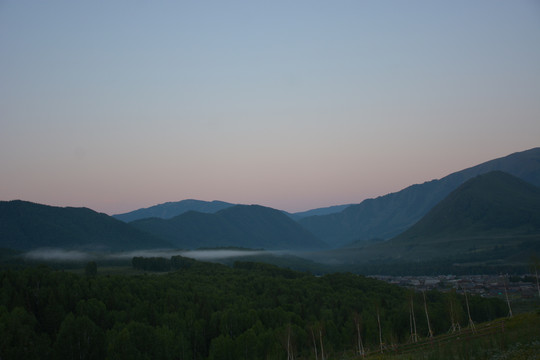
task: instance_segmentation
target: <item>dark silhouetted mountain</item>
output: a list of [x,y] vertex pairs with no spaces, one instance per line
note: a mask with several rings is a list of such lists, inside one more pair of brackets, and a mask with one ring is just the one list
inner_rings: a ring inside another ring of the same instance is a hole
[[459,186],[469,179],[481,174],[497,170],[506,172],[522,179],[536,186],[540,186],[540,147],[525,151],[516,153],[505,157],[489,161],[481,164],[449,175],[441,179],[410,186],[398,192],[389,194],[373,199],[368,199],[359,204],[349,206],[341,212],[329,215],[308,217],[301,219],[299,223],[319,238],[335,248],[354,241],[378,238],[389,239],[403,232],[419,220],[438,203]]
[[467,181],[432,209],[419,221],[403,233],[397,236],[393,241],[426,241],[430,239],[487,236],[497,236],[511,234],[518,234],[523,235],[540,233],[540,188],[504,172],[496,171],[483,174]]
[[282,212],[271,208],[254,205],[237,205],[212,214],[208,214],[192,211],[183,214],[168,220],[155,218],[139,220],[129,223],[137,228],[167,240],[179,248],[191,248],[232,246],[248,248],[281,249],[310,249],[327,247],[326,245]]
[[465,182],[429,211],[424,217],[403,233],[387,241],[365,246],[356,250],[349,249],[337,250],[330,256],[338,257],[347,262],[364,262],[382,260],[386,261],[391,260],[421,261],[439,258],[473,258],[477,261],[499,259],[506,259],[522,252],[521,259],[527,261],[531,251],[540,251],[540,188],[504,172],[496,171],[477,176]]
[[190,211],[195,211],[203,213],[214,213],[235,205],[226,202],[218,201],[214,201],[208,202],[199,200],[189,199],[176,202],[169,202],[146,208],[139,209],[131,212],[113,215],[117,219],[126,222],[130,222],[141,219],[148,218],[156,218],[169,219],[187,212]]
[[170,248],[171,244],[134,228],[105,214],[95,212],[87,208],[55,207],[17,200],[15,201],[0,201],[0,247],[22,250],[28,250],[45,247],[72,249],[101,250],[113,250],[117,251],[139,249]]
[[345,204],[343,205],[338,205],[332,206],[313,209],[301,212],[291,213],[285,213],[293,219],[298,221],[303,218],[311,216],[318,216],[331,214],[338,213],[342,211],[346,208],[352,204]]

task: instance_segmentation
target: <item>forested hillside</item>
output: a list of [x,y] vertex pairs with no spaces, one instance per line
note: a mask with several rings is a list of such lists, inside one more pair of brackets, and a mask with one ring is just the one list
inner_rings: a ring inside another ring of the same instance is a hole
[[288,250],[307,249],[321,249],[328,246],[282,212],[274,209],[257,205],[237,205],[211,214],[191,211],[168,220],[155,218],[137,220],[130,223],[133,227],[166,240],[178,248],[190,249],[204,247],[213,247],[234,246],[238,247]]
[[383,239],[389,239],[403,232],[419,220],[450,193],[466,181],[478,175],[494,171],[504,171],[536,186],[540,186],[540,148],[534,148],[529,150],[512,154],[480,164],[476,166],[453,173],[443,178],[409,186],[401,191],[366,200],[359,204],[350,206],[338,213],[321,216],[314,216],[302,218],[299,222],[307,229],[322,240],[334,247],[339,247],[358,240],[365,241],[378,238]]
[[[525,268],[532,254],[538,254],[540,250],[540,188],[507,173],[494,171],[473,178],[465,182],[439,203],[418,222],[403,233],[387,241],[368,243],[362,247],[341,249],[326,253],[325,256],[340,260],[344,263],[352,263],[363,264],[375,271],[375,263],[393,262],[397,270],[397,262],[409,263],[408,271],[421,262],[434,265],[467,263],[471,265],[494,265],[493,271],[497,271],[498,265],[520,265]],[[456,273],[450,267],[445,272]],[[314,260],[324,261],[321,256]],[[484,267],[483,272],[490,271]]]
[[17,200],[15,201],[0,201],[0,247],[21,250],[29,250],[39,248],[53,248],[118,251],[141,249],[168,248],[173,247],[170,243],[149,234],[140,231],[119,220],[113,218],[105,214],[96,212],[87,208],[61,207],[51,206]]
[[496,171],[480,175],[467,181],[439,203],[418,222],[406,231],[395,238],[395,241],[428,241],[439,238],[453,239],[463,237],[498,236],[512,234],[540,234],[540,188],[507,173]]
[[[379,348],[378,313],[381,321],[381,336],[385,344],[404,342],[409,338],[409,309],[412,293],[402,288],[353,274],[335,274],[318,277],[258,263],[237,263],[233,269],[222,265],[187,261],[179,263],[180,271],[163,275],[113,276],[95,275],[93,267],[86,276],[40,268],[0,272],[0,353],[3,359],[284,359],[293,354],[295,359],[313,359],[316,351],[319,357],[332,358],[357,351],[359,336],[365,349]],[[436,334],[445,333],[451,325],[450,306],[463,326],[467,323],[464,298],[453,293],[428,292],[426,296],[431,328]],[[506,315],[506,306],[498,300],[471,297],[470,302],[472,318],[478,322]],[[414,294],[414,310],[419,334],[428,334],[422,294]]]

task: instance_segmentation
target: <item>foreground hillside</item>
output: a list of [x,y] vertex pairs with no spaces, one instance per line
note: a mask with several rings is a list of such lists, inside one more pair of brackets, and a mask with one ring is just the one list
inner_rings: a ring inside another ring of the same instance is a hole
[[503,318],[485,323],[474,325],[474,329],[470,327],[462,328],[457,331],[450,331],[446,334],[420,340],[414,343],[409,341],[405,344],[397,344],[387,351],[382,353],[375,350],[365,356],[370,359],[389,360],[433,359],[442,360],[470,359],[481,360],[521,360],[528,359],[535,360],[539,358],[540,350],[540,313],[538,312],[522,314],[508,318]]
[[[409,312],[412,295],[418,335],[428,334],[428,325],[424,312],[423,296],[393,285],[351,274],[335,274],[318,277],[257,263],[237,263],[234,268],[185,260],[180,262],[180,271],[159,276],[145,275],[133,276],[111,275],[103,276],[90,272],[85,276],[39,268],[0,272],[0,353],[3,359],[214,359],[269,359],[353,358],[361,345],[368,351],[379,348],[381,339],[387,345],[407,342],[410,336]],[[464,326],[467,322],[465,297],[454,293],[428,292],[426,297],[431,329],[435,335],[446,333],[451,326],[450,303],[456,319]],[[499,300],[469,297],[471,317],[477,323],[506,315],[506,305]]]
[[372,199],[368,199],[359,204],[350,206],[339,213],[322,216],[314,216],[301,219],[300,223],[315,235],[333,247],[339,247],[351,242],[359,240],[365,241],[377,238],[389,239],[403,232],[419,220],[432,208],[460,185],[466,181],[478,175],[492,171],[504,171],[536,186],[540,186],[540,148],[535,148],[497,159],[451,174],[439,180],[435,180],[408,187],[398,192]]
[[139,249],[170,248],[172,244],[142,232],[126,224],[107,215],[86,208],[58,207],[44,205],[22,201],[0,201],[0,247],[21,250],[28,250],[37,248],[48,247],[71,249],[102,250],[113,250],[118,251]]
[[134,227],[162,238],[168,241],[178,248],[192,248],[230,246],[251,248],[278,249],[320,249],[326,247],[326,245],[281,211],[256,205],[238,205],[220,211],[214,214],[208,214],[196,212],[188,212],[168,220],[154,218],[140,220],[130,223]]

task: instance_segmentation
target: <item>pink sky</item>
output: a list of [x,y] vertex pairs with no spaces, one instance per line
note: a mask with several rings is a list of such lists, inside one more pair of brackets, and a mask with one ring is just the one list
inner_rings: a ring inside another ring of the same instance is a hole
[[251,2],[136,4],[125,1],[99,4],[64,1],[45,3],[7,1],[0,4],[0,168],[0,200],[20,199],[59,206],[83,206],[111,214],[188,198],[259,204],[290,211],[357,202],[379,196],[496,158],[540,145],[540,6],[533,1],[504,1],[447,2],[353,1],[330,3],[325,1],[273,2],[255,5]]

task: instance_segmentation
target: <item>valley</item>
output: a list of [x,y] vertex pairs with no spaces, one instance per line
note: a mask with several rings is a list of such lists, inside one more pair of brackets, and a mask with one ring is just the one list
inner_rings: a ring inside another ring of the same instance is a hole
[[0,1],[0,360],[540,360],[540,1],[371,1],[125,1]]
[[[21,353],[26,358],[69,358],[74,352],[86,358],[237,359],[309,359],[357,359],[361,358],[398,359],[427,355],[438,358],[487,358],[495,353],[515,354],[519,338],[528,342],[521,349],[536,348],[540,294],[536,278],[540,265],[540,149],[536,148],[488,162],[435,180],[360,203],[316,209],[295,214],[263,206],[189,200],[171,202],[112,216],[84,208],[62,208],[18,200],[0,202],[0,357],[10,359]],[[447,331],[458,324],[459,336]],[[414,317],[419,330],[411,330]],[[72,347],[86,340],[84,347]]]

